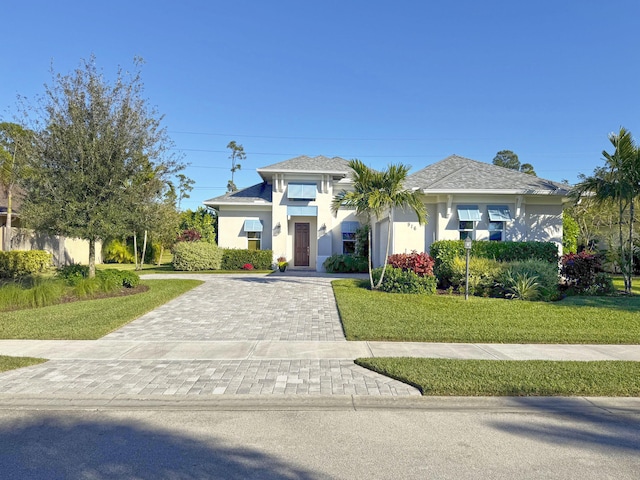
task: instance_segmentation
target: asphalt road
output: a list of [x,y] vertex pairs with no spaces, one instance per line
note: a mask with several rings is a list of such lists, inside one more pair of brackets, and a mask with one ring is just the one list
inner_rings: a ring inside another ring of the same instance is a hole
[[544,404],[519,408],[495,408],[481,407],[409,409],[288,408],[263,410],[189,408],[133,409],[0,409],[0,477],[4,479],[264,479],[507,479],[638,479],[640,470],[640,411],[636,409],[611,411],[585,408],[572,409],[570,403],[563,408],[546,408]]

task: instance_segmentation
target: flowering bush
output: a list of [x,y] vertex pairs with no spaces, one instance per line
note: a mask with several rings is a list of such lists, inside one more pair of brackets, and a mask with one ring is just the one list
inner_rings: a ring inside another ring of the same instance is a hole
[[254,269],[253,265],[249,263],[245,263],[242,268],[244,270],[252,270]]
[[602,256],[585,250],[579,253],[568,253],[559,260],[562,265],[561,272],[568,286],[576,288],[579,291],[585,291],[590,289],[593,285],[597,283],[598,274],[602,272]]
[[391,267],[401,269],[405,271],[412,271],[419,276],[429,276],[433,275],[434,260],[426,253],[418,253],[414,250],[409,254],[394,254],[388,257],[388,262]]

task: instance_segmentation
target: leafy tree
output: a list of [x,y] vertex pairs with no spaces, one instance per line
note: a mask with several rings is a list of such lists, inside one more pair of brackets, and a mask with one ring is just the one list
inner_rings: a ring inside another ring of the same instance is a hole
[[578,223],[571,215],[568,211],[563,211],[563,240],[562,242],[564,254],[577,252],[578,244],[578,238],[580,231]]
[[195,183],[195,181],[183,174],[177,174],[178,184],[177,208],[180,209],[181,205],[181,201],[184,199],[190,198],[189,192],[193,191],[193,186]]
[[[359,160],[355,159],[349,162],[349,166],[354,172],[353,191],[342,191],[335,195],[332,201],[332,210],[335,214],[342,207],[355,209],[357,215],[366,217],[369,227],[368,231],[369,255],[369,276],[372,289],[378,289],[382,284],[386,269],[389,254],[393,208],[412,209],[416,214],[420,224],[425,224],[427,219],[426,210],[421,193],[416,190],[407,190],[402,187],[410,168],[402,164],[391,165],[383,172],[374,171]],[[371,232],[374,220],[380,220],[382,215],[388,211],[390,223],[382,272],[378,282],[374,285],[372,273],[371,238]]]
[[115,80],[110,84],[98,69],[93,58],[83,61],[71,75],[53,74],[52,84],[48,85],[40,102],[42,110],[29,109],[24,114],[35,112],[38,138],[36,155],[31,165],[31,173],[24,186],[27,191],[23,212],[26,223],[39,232],[80,238],[89,241],[89,276],[95,276],[95,246],[97,241],[121,237],[130,231],[132,213],[140,213],[140,205],[153,202],[157,184],[164,182],[183,167],[168,151],[171,145],[165,130],[160,124],[161,118],[142,96],[143,88],[140,73],[141,60],[136,58],[134,73],[125,73],[119,67]]
[[203,207],[199,207],[194,211],[190,210],[186,210],[180,213],[179,231],[192,230],[198,232],[203,240],[210,243],[215,243],[215,228],[216,218],[210,211]]
[[27,160],[33,148],[34,137],[32,132],[15,123],[4,122],[0,124],[0,184],[7,198],[7,209],[6,232],[3,249],[7,251],[11,250],[13,203],[14,192],[25,175],[27,170]]
[[532,164],[527,163],[521,164],[517,154],[510,150],[500,150],[496,155],[493,160],[493,164],[499,166],[535,176],[537,175]]
[[[614,148],[614,153],[602,152],[605,162],[605,166],[596,168],[592,176],[580,175],[581,181],[575,188],[574,193],[576,200],[585,195],[592,195],[595,202],[599,204],[616,203],[618,211],[617,219],[619,240],[617,261],[624,278],[625,293],[631,293],[632,286],[634,240],[635,200],[640,194],[640,150],[636,145],[630,132],[621,127],[618,133],[610,133],[609,139]],[[623,225],[628,223],[628,235],[625,236]],[[628,212],[628,221],[624,221]]]
[[241,169],[241,164],[236,162],[247,159],[242,145],[238,144],[234,141],[232,141],[226,146],[231,150],[231,154],[229,158],[232,162],[231,174],[232,173],[231,179],[228,183],[227,188],[228,192],[232,192],[238,190],[234,182],[234,174],[236,171]]

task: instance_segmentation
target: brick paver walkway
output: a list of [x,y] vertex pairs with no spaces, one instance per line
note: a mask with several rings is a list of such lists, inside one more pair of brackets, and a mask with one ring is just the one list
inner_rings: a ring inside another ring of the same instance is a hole
[[[322,341],[345,341],[330,283],[331,278],[317,276],[198,275],[205,283],[94,343],[96,356],[91,358],[91,345],[83,353],[84,358],[57,358],[44,364],[0,374],[0,394],[41,395],[214,395],[218,394],[301,395],[379,395],[397,396],[420,395],[415,388],[355,365],[350,359],[332,359],[284,358],[255,360],[221,359],[166,360],[161,358],[162,342],[173,341],[224,342],[228,348],[229,340]],[[109,358],[109,341],[140,341],[150,352],[144,360]],[[158,355],[153,357],[154,342],[158,342]],[[178,278],[172,275],[159,278]]]

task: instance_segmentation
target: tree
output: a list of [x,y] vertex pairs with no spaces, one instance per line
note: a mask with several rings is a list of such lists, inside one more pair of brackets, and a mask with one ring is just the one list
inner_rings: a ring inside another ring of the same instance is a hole
[[16,188],[24,177],[27,169],[26,167],[28,158],[33,148],[33,132],[30,131],[15,123],[4,122],[0,124],[0,183],[4,191],[7,198],[7,209],[6,232],[3,249],[7,251],[11,250],[13,199]]
[[[421,225],[427,222],[426,208],[423,201],[422,194],[417,190],[407,190],[402,187],[410,168],[402,164],[391,165],[383,172],[374,171],[359,160],[355,159],[349,162],[349,166],[354,172],[353,191],[342,191],[335,195],[332,201],[332,210],[334,214],[342,207],[355,209],[357,215],[366,217],[369,227],[368,232],[369,254],[369,278],[372,289],[378,289],[382,283],[386,269],[389,252],[394,208],[408,208],[414,211]],[[371,236],[374,221],[380,219],[387,211],[389,215],[389,225],[385,256],[382,273],[378,283],[374,286],[372,273]]]
[[202,239],[203,240],[210,243],[215,243],[215,226],[216,218],[205,207],[199,207],[194,211],[190,210],[186,210],[180,213],[179,231],[183,232],[186,230],[193,230],[199,233]]
[[31,173],[25,184],[26,194],[23,212],[26,223],[38,232],[75,237],[87,240],[89,244],[89,276],[95,276],[95,247],[97,241],[124,236],[130,229],[132,212],[139,212],[139,204],[152,202],[154,189],[149,182],[161,183],[184,167],[168,152],[171,145],[158,113],[142,98],[143,86],[140,75],[141,59],[134,59],[134,73],[125,73],[119,67],[115,80],[110,84],[97,69],[94,57],[83,61],[72,74],[64,75],[53,73],[52,83],[46,87],[41,110],[27,109],[25,115],[35,112],[38,138],[36,155],[31,165]]
[[241,164],[236,162],[240,160],[246,160],[246,155],[242,145],[238,144],[234,141],[232,141],[226,146],[231,150],[231,154],[229,158],[232,162],[231,174],[232,172],[231,180],[228,182],[227,187],[228,192],[232,192],[238,190],[234,182],[234,174],[236,171],[241,169]]
[[181,205],[181,201],[184,199],[190,198],[189,192],[193,191],[193,186],[195,183],[195,181],[183,174],[177,174],[178,184],[177,208],[180,209]]
[[493,164],[499,166],[535,176],[536,176],[534,168],[531,164],[527,163],[521,164],[517,154],[510,150],[500,150],[496,155],[493,160]]
[[[634,246],[635,199],[640,195],[640,149],[636,145],[630,132],[621,127],[618,133],[609,133],[609,139],[614,148],[614,153],[602,152],[605,162],[605,166],[596,168],[592,176],[580,175],[581,182],[576,186],[573,195],[577,201],[584,195],[592,195],[596,203],[600,204],[613,203],[617,204],[618,214],[617,218],[619,241],[617,262],[624,278],[625,293],[631,294],[632,288],[633,258]],[[628,224],[628,236],[625,236],[623,224]],[[628,211],[628,221],[624,221]]]

